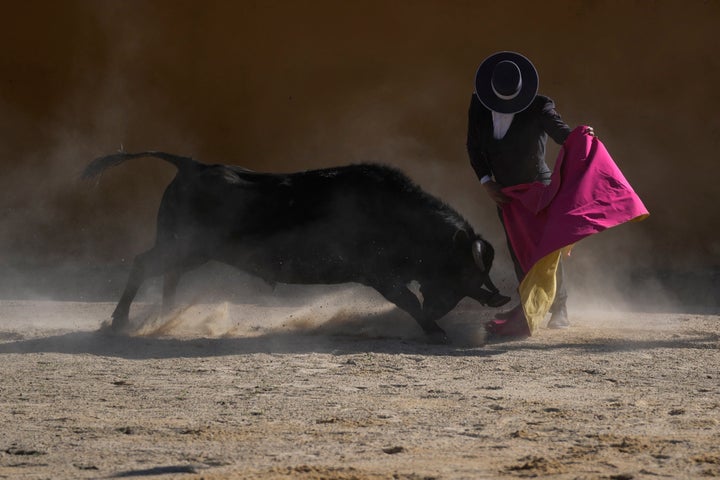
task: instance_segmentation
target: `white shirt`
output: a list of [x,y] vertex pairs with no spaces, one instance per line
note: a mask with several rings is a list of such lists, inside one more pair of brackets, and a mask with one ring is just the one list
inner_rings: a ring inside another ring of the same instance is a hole
[[[493,125],[493,137],[498,140],[503,138],[506,134],[514,118],[514,114],[505,114],[493,111],[491,111],[492,115]],[[492,180],[492,176],[486,175],[481,180],[481,184],[484,184],[491,180]]]
[[493,111],[492,110],[493,130],[493,137],[496,139],[502,139],[506,134],[514,118],[514,114],[505,114]]

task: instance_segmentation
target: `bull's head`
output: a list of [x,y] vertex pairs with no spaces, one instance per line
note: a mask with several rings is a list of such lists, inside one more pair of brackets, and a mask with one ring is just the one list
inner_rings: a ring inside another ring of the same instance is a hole
[[489,273],[493,263],[494,257],[494,249],[490,243],[479,237],[477,237],[471,244],[473,260],[476,266],[481,272],[481,280],[475,286],[469,296],[484,304],[494,307],[502,306],[508,302],[510,298],[500,294],[498,288],[495,286],[490,278]]

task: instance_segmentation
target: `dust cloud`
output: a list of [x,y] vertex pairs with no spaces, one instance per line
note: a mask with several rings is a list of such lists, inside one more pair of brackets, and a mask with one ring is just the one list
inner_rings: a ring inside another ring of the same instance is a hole
[[[133,307],[130,325],[120,333],[130,337],[216,338],[257,337],[272,338],[279,344],[284,337],[293,340],[299,336],[310,335],[317,337],[341,337],[362,339],[389,338],[421,342],[426,342],[425,334],[413,318],[380,297],[378,293],[367,287],[342,285],[300,287],[284,285],[271,294],[255,293],[252,302],[207,301],[198,297],[166,313],[162,312],[158,304],[153,302],[143,302]],[[486,318],[471,309],[460,308],[445,317],[440,322],[456,346],[476,347],[485,344],[485,332],[481,325]],[[110,320],[106,320],[101,328],[109,333]]]

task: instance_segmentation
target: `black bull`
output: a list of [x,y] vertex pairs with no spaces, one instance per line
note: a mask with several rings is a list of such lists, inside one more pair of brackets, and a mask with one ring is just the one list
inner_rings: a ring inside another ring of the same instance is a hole
[[[84,178],[96,177],[107,168],[137,157],[156,157],[172,163],[179,171],[164,193],[158,213],[156,242],[153,248],[135,257],[126,287],[113,314],[112,329],[121,329],[127,324],[130,306],[143,280],[164,274],[163,307],[167,311],[172,305],[179,278],[187,271],[211,260],[227,263],[263,279],[268,283],[327,284],[354,282],[372,287],[388,300],[410,314],[429,335],[445,336],[436,321],[454,308],[462,298],[470,297],[485,305],[499,307],[510,299],[498,293],[489,276],[495,250],[455,210],[421,189],[398,170],[380,165],[364,164],[286,174],[258,173],[234,166],[203,164],[188,158],[160,152],[117,153],[99,158],[88,165],[83,174]],[[422,300],[407,287],[414,281],[418,282]]]

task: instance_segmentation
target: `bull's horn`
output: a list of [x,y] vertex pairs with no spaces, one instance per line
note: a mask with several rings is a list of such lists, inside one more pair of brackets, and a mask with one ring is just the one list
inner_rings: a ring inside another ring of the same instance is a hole
[[483,259],[483,246],[481,240],[476,240],[472,245],[472,251],[474,260],[477,266],[483,271],[487,270]]

